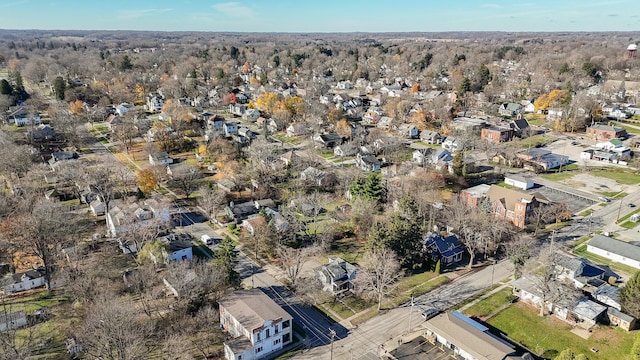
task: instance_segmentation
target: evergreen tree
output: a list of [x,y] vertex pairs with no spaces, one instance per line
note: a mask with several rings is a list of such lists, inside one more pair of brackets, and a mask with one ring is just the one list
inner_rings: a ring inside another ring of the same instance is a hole
[[465,168],[464,155],[463,151],[458,151],[454,153],[452,161],[452,165],[453,171],[456,176],[465,176],[466,170]]
[[59,100],[64,100],[66,87],[66,83],[64,79],[59,76],[54,79],[53,86],[54,91],[56,96]]
[[128,55],[124,55],[118,66],[121,71],[125,71],[133,68],[133,64],[131,61],[131,60]]
[[624,287],[622,287],[619,294],[620,298],[621,305],[624,312],[637,318],[640,317],[640,271],[635,273],[633,277],[628,280]]
[[441,272],[441,260],[439,259],[436,263],[434,271],[436,274],[440,274]]
[[13,93],[13,89],[11,85],[6,79],[2,79],[1,81],[0,79],[0,94],[7,95],[12,95]]
[[382,175],[378,172],[369,172],[363,186],[363,193],[362,195],[365,199],[382,202],[384,195],[384,188],[382,184]]
[[221,267],[227,274],[227,281],[232,286],[238,286],[240,283],[240,275],[234,268],[237,261],[237,251],[233,242],[229,237],[225,235],[220,243],[214,253],[215,264]]

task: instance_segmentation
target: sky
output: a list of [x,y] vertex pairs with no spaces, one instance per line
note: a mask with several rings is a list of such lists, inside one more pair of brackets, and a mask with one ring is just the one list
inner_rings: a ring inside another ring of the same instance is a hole
[[640,31],[640,0],[486,0],[250,0],[236,1],[188,0],[0,0],[0,29],[118,30],[209,31],[222,32],[405,32],[494,31],[518,32],[525,31],[547,32],[564,31]]

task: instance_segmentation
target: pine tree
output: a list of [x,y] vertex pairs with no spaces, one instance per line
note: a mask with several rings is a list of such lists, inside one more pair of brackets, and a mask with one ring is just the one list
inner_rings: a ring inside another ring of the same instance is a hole
[[439,259],[436,263],[434,271],[436,274],[440,274],[441,272],[441,260]]
[[640,271],[635,273],[633,277],[628,280],[624,287],[621,288],[619,296],[623,311],[637,318],[640,317]]
[[53,86],[54,91],[56,96],[59,100],[64,100],[66,87],[66,83],[64,79],[59,76],[54,79]]

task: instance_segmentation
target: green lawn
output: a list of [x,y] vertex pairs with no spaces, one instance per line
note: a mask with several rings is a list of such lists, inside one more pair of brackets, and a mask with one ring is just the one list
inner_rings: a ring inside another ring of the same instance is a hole
[[423,283],[413,288],[411,288],[403,292],[398,292],[396,296],[391,299],[392,307],[408,302],[411,298],[411,296],[419,296],[433,290],[433,289],[449,282],[451,280],[445,276],[441,276]]
[[398,284],[397,291],[401,292],[405,292],[434,278],[439,275],[434,272],[428,271],[416,274],[402,278]]
[[618,123],[615,125],[621,127],[625,128],[628,133],[636,134],[640,134],[640,129],[634,128],[636,127],[627,126],[623,124],[619,123]]
[[467,316],[484,317],[488,316],[498,310],[502,307],[512,302],[515,298],[517,297],[513,295],[511,287],[507,287],[494,294],[480,301],[467,309],[463,311]]
[[588,209],[578,214],[578,216],[582,216],[584,217],[588,216],[593,213],[593,210],[592,209]]
[[637,222],[627,221],[625,222],[623,222],[620,226],[627,229],[631,229],[638,225],[638,223]]
[[[488,323],[501,331],[514,340],[522,344],[538,354],[550,358],[554,357],[563,350],[570,348],[576,353],[586,355],[590,360],[631,359],[630,352],[636,334],[604,326],[594,330],[589,339],[584,339],[570,332],[570,325],[552,316],[540,317],[537,310],[522,303],[518,303],[511,306],[490,319]],[[590,348],[595,348],[599,350],[596,354]]]
[[634,210],[628,214],[620,218],[616,223],[621,223],[625,221],[631,217],[633,215],[639,212],[640,212],[640,208]]
[[572,171],[565,171],[561,172],[551,173],[540,174],[539,176],[545,179],[559,182],[570,178],[574,176],[576,173]]
[[555,140],[555,137],[546,135],[536,135],[520,140],[518,145],[525,148],[537,147],[543,144],[549,143]]
[[622,169],[604,169],[602,170],[595,170],[590,172],[591,175],[598,176],[614,180],[620,184],[630,185],[634,185],[640,183],[640,175],[628,170]]

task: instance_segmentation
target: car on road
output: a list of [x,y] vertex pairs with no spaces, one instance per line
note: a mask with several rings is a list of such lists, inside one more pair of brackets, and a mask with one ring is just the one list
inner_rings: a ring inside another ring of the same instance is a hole
[[428,308],[422,312],[421,316],[424,320],[428,320],[434,317],[440,313],[441,311],[435,308]]
[[637,206],[636,205],[632,203],[629,203],[628,206],[629,208],[633,208]]
[[609,198],[604,197],[600,196],[599,198],[598,196],[598,200],[603,201],[601,202],[605,202],[607,203],[611,201]]

